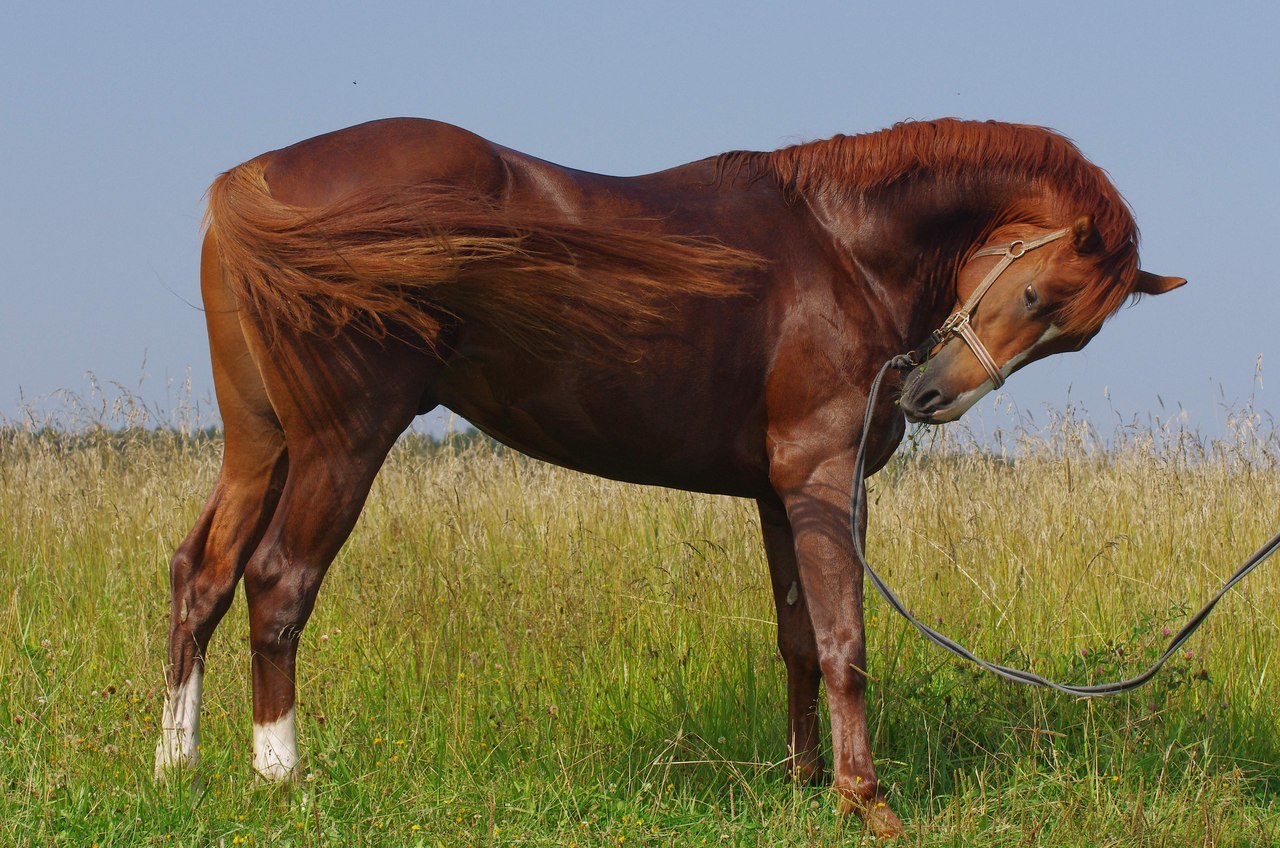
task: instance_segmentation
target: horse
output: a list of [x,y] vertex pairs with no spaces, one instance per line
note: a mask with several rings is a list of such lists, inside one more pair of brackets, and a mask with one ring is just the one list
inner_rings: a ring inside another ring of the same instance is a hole
[[[848,498],[870,382],[881,362],[929,337],[928,363],[895,384],[899,400],[874,411],[867,429],[869,474],[885,464],[903,436],[906,421],[952,421],[1014,371],[1047,355],[1082,348],[1122,304],[1140,294],[1164,294],[1186,281],[1139,270],[1136,224],[1117,188],[1066,137],[1039,127],[949,119],[903,123],[882,131],[799,144],[770,152],[734,151],[643,176],[621,178],[562,168],[443,123],[403,117],[355,126],[258,156],[218,176],[209,193],[199,274],[217,397],[225,430],[223,464],[203,510],[172,558],[166,689],[155,770],[160,777],[197,764],[204,655],[242,580],[250,620],[254,769],[268,781],[288,781],[297,767],[295,676],[298,644],[327,568],[352,529],[387,451],[416,416],[443,405],[504,444],[548,462],[614,479],[752,499],[758,508],[787,680],[787,769],[800,782],[825,779],[817,713],[820,684],[827,688],[832,742],[831,782],[842,813],[856,813],[877,836],[904,832],[877,779],[869,746],[862,572],[853,564],[851,529],[865,539],[866,514],[849,515]],[[982,303],[964,321],[989,362],[955,335],[928,335],[982,286]]]

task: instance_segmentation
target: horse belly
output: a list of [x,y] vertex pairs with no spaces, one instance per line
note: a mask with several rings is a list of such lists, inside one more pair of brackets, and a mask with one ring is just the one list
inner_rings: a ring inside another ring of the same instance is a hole
[[761,405],[746,392],[733,393],[721,382],[713,393],[693,374],[662,378],[607,369],[605,373],[560,372],[555,369],[536,370],[512,362],[510,369],[451,369],[436,397],[440,402],[500,442],[533,457],[579,471],[628,482],[747,497],[761,497],[769,492]]

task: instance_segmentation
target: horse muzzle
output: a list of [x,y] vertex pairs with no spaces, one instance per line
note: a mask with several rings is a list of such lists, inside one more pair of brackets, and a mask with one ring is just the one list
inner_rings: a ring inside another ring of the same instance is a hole
[[971,389],[957,393],[947,391],[940,375],[930,373],[930,369],[927,365],[923,370],[919,368],[913,369],[906,378],[899,401],[900,409],[911,423],[941,424],[958,419],[982,396],[990,390],[990,381]]

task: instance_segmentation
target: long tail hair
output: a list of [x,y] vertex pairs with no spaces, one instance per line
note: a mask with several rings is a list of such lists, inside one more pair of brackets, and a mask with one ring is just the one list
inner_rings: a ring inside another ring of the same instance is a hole
[[249,162],[220,175],[210,189],[205,224],[217,242],[223,269],[242,307],[250,307],[268,328],[286,326],[324,335],[352,327],[379,338],[390,334],[434,350],[443,321],[483,320],[527,347],[586,342],[599,348],[624,346],[627,335],[661,323],[666,304],[676,295],[724,297],[743,293],[744,271],[761,265],[759,257],[706,238],[665,234],[651,220],[578,223],[544,207],[507,205],[446,184],[432,184],[367,191],[320,208],[293,207],[272,197],[261,163]]

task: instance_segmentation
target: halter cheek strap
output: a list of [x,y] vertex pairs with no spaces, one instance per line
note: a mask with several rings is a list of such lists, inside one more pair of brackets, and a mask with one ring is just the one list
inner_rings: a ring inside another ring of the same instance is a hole
[[1072,229],[1063,228],[1030,241],[1017,240],[1009,244],[982,248],[971,255],[970,260],[983,256],[998,255],[1002,258],[991,270],[958,311],[951,315],[926,343],[930,349],[954,336],[959,336],[969,347],[992,381],[994,388],[1000,387],[1006,382],[1000,368],[975,333],[969,320],[982,298],[1005,270],[1015,261],[1030,251],[1050,243],[1067,235]]

